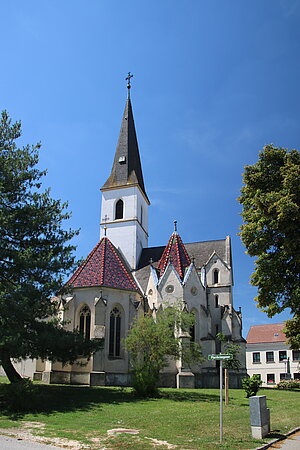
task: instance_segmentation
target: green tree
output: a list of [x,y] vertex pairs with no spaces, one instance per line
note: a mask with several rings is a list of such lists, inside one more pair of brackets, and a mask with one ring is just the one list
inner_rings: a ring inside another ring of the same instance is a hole
[[246,397],[248,398],[251,396],[255,396],[260,388],[262,384],[262,382],[259,374],[255,374],[251,377],[245,378],[242,380],[242,385],[246,393]]
[[288,307],[296,320],[287,323],[290,343],[299,342],[300,336],[299,318],[300,314],[300,242],[299,238],[300,224],[300,153],[296,150],[290,150],[267,145],[260,154],[258,162],[250,166],[246,166],[243,178],[244,182],[239,199],[242,207],[243,226],[242,224],[240,235],[249,255],[256,258],[255,265],[255,270],[251,277],[251,283],[258,288],[257,302],[259,307],[271,317]]
[[85,341],[79,333],[65,331],[57,319],[58,302],[53,299],[53,294],[61,290],[64,276],[74,268],[74,246],[69,243],[78,231],[66,230],[62,227],[63,222],[70,217],[66,210],[67,204],[51,198],[49,190],[41,191],[41,180],[46,172],[38,169],[38,154],[40,145],[17,147],[16,141],[21,135],[21,122],[12,123],[6,111],[1,114],[0,131],[0,362],[11,382],[20,381],[21,378],[12,365],[11,358],[47,358],[64,362],[73,361],[80,355],[87,357],[101,345],[100,341]]
[[241,351],[241,346],[232,342],[228,341],[226,343],[226,338],[224,334],[220,332],[221,333],[217,333],[217,339],[224,343],[224,352],[231,355],[231,359],[224,360],[222,364],[225,370],[225,404],[228,405],[229,401],[229,370],[234,370],[239,371],[241,367],[241,363],[238,357]]
[[288,320],[285,324],[285,328],[284,329],[286,336],[287,337],[292,348],[296,349],[300,349],[300,315],[294,315],[296,316],[292,319]]
[[149,314],[138,317],[134,322],[130,330],[126,339],[126,347],[130,354],[133,373],[133,386],[137,394],[143,396],[154,396],[158,393],[158,388],[160,373],[162,369],[168,366],[170,359],[177,359],[182,358],[185,364],[191,364],[197,362],[201,362],[203,359],[200,347],[197,343],[191,342],[187,345],[182,343],[182,335],[185,339],[189,336],[188,332],[193,325],[195,320],[194,315],[187,312],[178,307],[168,307],[158,311],[155,318]]

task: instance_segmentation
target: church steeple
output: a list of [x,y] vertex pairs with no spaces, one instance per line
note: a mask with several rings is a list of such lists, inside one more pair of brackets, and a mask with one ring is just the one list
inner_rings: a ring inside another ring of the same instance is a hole
[[121,128],[118,141],[111,173],[109,177],[102,187],[101,229],[100,236],[109,238],[127,260],[131,268],[135,271],[143,248],[148,247],[148,207],[150,203],[146,193],[143,177],[138,145],[130,97],[131,79],[132,75],[128,73],[127,81],[128,95],[122,120]]
[[[118,141],[111,173],[109,177],[102,187],[101,191],[117,188],[121,188],[133,186],[139,186],[149,205],[150,203],[146,193],[143,177],[141,164],[138,145],[130,97],[128,96],[125,107]],[[130,92],[130,87],[128,87],[128,92]]]

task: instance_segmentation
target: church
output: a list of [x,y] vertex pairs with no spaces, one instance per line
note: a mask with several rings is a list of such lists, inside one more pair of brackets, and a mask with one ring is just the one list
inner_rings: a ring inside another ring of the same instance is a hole
[[195,315],[195,324],[188,338],[200,344],[206,361],[194,367],[185,367],[182,360],[174,361],[161,373],[161,387],[217,387],[219,382],[218,361],[207,361],[207,355],[222,352],[222,344],[216,338],[217,333],[222,332],[228,341],[241,345],[240,359],[242,369],[231,378],[232,387],[241,387],[241,378],[245,377],[245,341],[242,336],[242,312],[234,310],[232,297],[233,279],[231,244],[229,235],[219,240],[188,243],[183,243],[174,221],[174,230],[165,246],[148,247],[148,211],[150,203],[145,187],[130,95],[130,72],[127,81],[128,93],[118,141],[110,175],[101,188],[102,195],[100,240],[81,265],[69,279],[70,292],[60,299],[62,318],[70,330],[76,328],[87,338],[104,338],[104,348],[93,355],[88,362],[83,361],[70,365],[37,360],[35,378],[50,383],[84,384],[94,386],[129,386],[131,382],[131,369],[129,356],[124,347],[124,339],[135,317],[146,312],[155,314],[168,305],[178,304]]

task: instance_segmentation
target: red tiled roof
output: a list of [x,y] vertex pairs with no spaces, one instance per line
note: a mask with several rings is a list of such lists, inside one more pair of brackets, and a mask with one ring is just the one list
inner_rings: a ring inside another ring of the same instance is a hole
[[246,340],[248,344],[263,343],[268,343],[285,342],[287,339],[284,333],[283,334],[284,323],[280,323],[276,324],[271,324],[259,325],[251,326],[247,336]]
[[189,266],[191,262],[190,258],[182,241],[178,233],[175,231],[171,236],[167,245],[164,250],[164,251],[160,259],[157,267],[162,275],[166,268],[168,263],[171,262],[181,279],[184,277],[185,268]]
[[134,291],[138,291],[139,289],[133,277],[118,251],[107,237],[103,237],[80,267],[79,267],[66,284],[72,285],[74,287],[80,287],[103,286]]

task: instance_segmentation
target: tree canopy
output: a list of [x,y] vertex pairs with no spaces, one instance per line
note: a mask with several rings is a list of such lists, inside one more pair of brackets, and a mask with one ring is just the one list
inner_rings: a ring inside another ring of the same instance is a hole
[[[256,258],[255,265],[255,270],[251,277],[251,283],[258,288],[258,294],[256,298],[259,307],[265,311],[271,317],[289,307],[295,317],[300,317],[300,242],[299,238],[300,226],[300,151],[267,145],[259,155],[258,162],[252,165],[246,166],[243,177],[244,182],[239,199],[242,207],[243,226],[242,224],[240,235],[249,255]],[[299,334],[300,330],[293,328],[295,332]]]
[[174,360],[181,358],[185,364],[200,363],[204,359],[201,352],[200,346],[196,342],[183,343],[182,338],[189,338],[189,330],[194,324],[195,319],[194,314],[182,310],[178,304],[177,306],[167,307],[158,311],[155,316],[148,314],[138,317],[134,322],[132,327],[129,331],[126,341],[126,348],[130,353],[133,372],[133,385],[135,390],[139,395],[146,396],[151,396],[156,395],[159,381],[159,375],[161,370],[168,366],[170,358]]
[[63,228],[63,222],[71,216],[67,211],[67,204],[51,198],[49,190],[41,191],[41,181],[46,173],[38,168],[40,144],[18,148],[16,142],[21,135],[21,122],[12,123],[6,111],[2,111],[0,125],[0,361],[9,378],[13,381],[19,378],[10,362],[10,358],[47,358],[64,362],[76,360],[78,354],[87,356],[99,346],[99,342],[86,341],[76,332],[69,332],[63,329],[57,318],[58,303],[52,298],[62,287],[64,276],[75,267],[74,247],[69,241],[79,232]]

